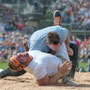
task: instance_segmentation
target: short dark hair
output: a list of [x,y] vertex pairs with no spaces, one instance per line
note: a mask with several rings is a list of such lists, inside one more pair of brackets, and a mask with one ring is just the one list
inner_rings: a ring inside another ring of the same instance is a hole
[[59,35],[55,32],[49,32],[47,36],[47,42],[50,44],[54,44],[56,45],[61,42],[60,41]]

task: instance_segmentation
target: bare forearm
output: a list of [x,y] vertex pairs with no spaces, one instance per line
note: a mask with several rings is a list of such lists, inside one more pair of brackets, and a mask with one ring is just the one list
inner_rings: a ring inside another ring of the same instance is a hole
[[63,76],[59,74],[61,73],[57,72],[56,75],[55,75],[51,77],[48,76],[48,73],[44,78],[37,80],[38,85],[42,86],[45,85],[52,85],[57,83],[58,81],[58,80]]
[[60,63],[58,63],[58,73],[57,71],[56,75],[51,78],[49,78],[48,83],[49,84],[56,84],[58,81],[60,79],[67,74],[68,74],[68,71],[69,73],[72,67],[72,63],[67,60],[66,60],[60,68]]
[[69,44],[70,36],[70,32],[68,30],[68,34],[65,42],[66,46],[66,48],[69,48]]
[[73,63],[70,63],[67,59],[60,68],[60,61],[58,64],[57,69],[58,67],[58,71],[54,76],[50,77],[49,78],[48,74],[44,77],[41,79],[37,80],[38,85],[41,85],[39,86],[44,85],[52,85],[57,83],[59,79],[60,79],[64,76],[71,70],[72,64]]
[[60,75],[57,71],[57,74],[52,77],[50,77],[48,81],[48,85],[52,85],[57,83],[60,78],[61,80],[62,76],[63,75]]

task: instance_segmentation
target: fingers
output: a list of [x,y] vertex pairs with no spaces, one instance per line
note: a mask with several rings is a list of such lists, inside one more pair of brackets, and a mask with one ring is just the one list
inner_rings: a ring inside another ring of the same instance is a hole
[[60,67],[60,62],[58,62],[58,67]]
[[70,61],[66,60],[63,64],[64,65],[68,65],[72,66],[72,63]]
[[68,55],[72,56],[74,53],[72,49],[70,47],[68,50]]
[[67,61],[64,62],[62,66],[62,69],[65,69],[66,71],[71,69],[72,67],[72,63],[71,62],[67,60]]
[[60,62],[58,62],[58,66],[57,67],[59,71],[60,68]]
[[59,61],[57,68],[58,66],[58,73],[61,73],[59,74],[64,75],[70,71],[72,67],[72,63],[70,61],[66,60],[60,68],[60,63]]

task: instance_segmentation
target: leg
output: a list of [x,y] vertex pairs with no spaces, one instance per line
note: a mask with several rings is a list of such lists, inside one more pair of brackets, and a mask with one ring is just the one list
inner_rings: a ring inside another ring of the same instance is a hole
[[3,78],[9,76],[19,76],[24,74],[25,73],[27,72],[24,70],[16,72],[11,71],[8,67],[7,69],[1,72],[0,74],[0,78]]
[[[70,61],[66,47],[65,43],[62,43],[62,44],[59,49],[56,53],[56,54],[54,55],[59,56],[59,55],[65,58],[69,61]],[[70,81],[71,76],[70,75],[72,72],[72,70],[66,74],[62,79],[62,84],[73,85],[78,85],[75,83]],[[61,60],[62,60],[62,59],[61,58]]]
[[70,48],[72,48],[74,52],[73,56],[70,56],[70,60],[72,63],[72,68],[69,74],[71,78],[74,78],[76,66],[78,66],[78,46],[74,44],[70,43]]

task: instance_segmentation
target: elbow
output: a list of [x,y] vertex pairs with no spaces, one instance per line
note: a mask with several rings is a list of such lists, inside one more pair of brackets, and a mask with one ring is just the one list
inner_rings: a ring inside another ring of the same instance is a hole
[[43,86],[47,85],[47,83],[38,83],[39,86]]
[[43,86],[48,85],[48,81],[49,81],[48,75],[47,74],[44,78],[37,80],[37,84],[40,86]]
[[43,86],[48,85],[48,81],[47,80],[45,81],[37,81],[37,83],[39,86]]

